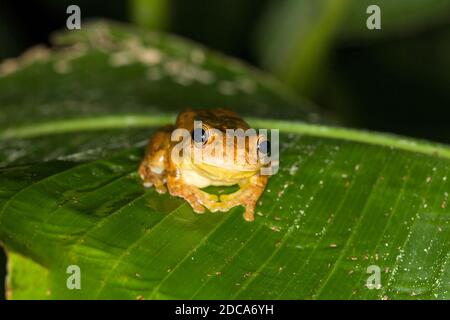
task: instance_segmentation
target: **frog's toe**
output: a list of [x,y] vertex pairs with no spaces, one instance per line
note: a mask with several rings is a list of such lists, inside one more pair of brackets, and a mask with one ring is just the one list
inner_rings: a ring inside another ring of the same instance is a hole
[[196,199],[191,195],[184,195],[180,197],[182,197],[189,203],[195,213],[202,214],[205,212],[205,207]]
[[254,207],[251,207],[247,206],[246,208],[243,216],[245,220],[250,222],[254,221]]
[[224,209],[221,203],[219,202],[211,202],[206,205],[205,205],[208,209],[209,211],[213,212],[224,211],[228,211],[226,210],[222,210]]
[[159,194],[163,194],[167,192],[167,188],[162,184],[160,185],[155,185],[156,190]]
[[193,207],[194,212],[198,214],[202,214],[205,213],[205,208],[203,206],[199,205],[195,205],[191,204],[192,209]]
[[153,183],[148,181],[144,181],[146,182],[143,182],[143,186],[146,188],[151,188],[153,185]]

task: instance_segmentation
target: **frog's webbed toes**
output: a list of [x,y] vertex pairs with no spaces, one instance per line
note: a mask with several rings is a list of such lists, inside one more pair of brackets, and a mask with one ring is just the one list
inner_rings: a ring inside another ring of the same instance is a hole
[[210,203],[205,207],[207,207],[209,211],[214,212],[220,211],[225,212],[229,210],[230,210],[231,207],[229,207],[225,208],[223,204],[220,202],[212,202],[214,203]]
[[203,214],[205,212],[205,208],[199,200],[192,194],[189,194],[181,196],[190,204],[190,205],[194,211],[195,212],[199,214]]
[[169,177],[168,181],[167,186],[171,195],[180,197],[186,200],[190,205],[195,212],[200,214],[205,212],[204,204],[199,198],[199,194],[196,189],[188,185],[178,183]]
[[256,202],[264,188],[257,185],[247,184],[241,185],[239,190],[230,194],[217,195],[208,193],[194,186],[174,181],[169,175],[168,184],[167,184],[170,194],[184,198],[190,205],[196,213],[204,213],[206,208],[207,209],[212,212],[218,212],[216,211],[227,212],[232,208],[241,205],[245,207],[244,219],[248,221],[253,221]]
[[194,193],[188,192],[183,192],[176,194],[176,195],[185,199],[190,205],[194,211],[195,212],[199,214],[201,214],[205,212],[205,208],[203,203],[196,197]]
[[256,200],[247,192],[243,191],[239,192],[239,191],[233,194],[223,195],[220,198],[222,202],[219,203],[220,211],[227,211],[233,207],[241,205],[245,207],[244,218],[247,221],[254,221],[254,213],[256,204]]
[[220,201],[222,211],[226,211],[233,207],[241,205],[245,207],[244,218],[247,221],[254,221],[254,213],[257,201],[264,190],[265,184],[253,183],[248,183],[246,184],[241,184],[239,190],[233,193],[229,194],[225,194],[220,196]]
[[200,203],[210,211],[213,212],[219,211],[220,209],[218,205],[219,205],[219,198],[217,195],[208,193],[198,189],[194,189],[193,192],[198,202]]

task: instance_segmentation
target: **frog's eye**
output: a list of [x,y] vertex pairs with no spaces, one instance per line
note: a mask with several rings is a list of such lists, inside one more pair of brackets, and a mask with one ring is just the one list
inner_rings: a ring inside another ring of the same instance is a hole
[[192,137],[193,141],[199,144],[204,144],[207,142],[208,138],[208,133],[202,128],[195,128],[192,132]]
[[270,156],[271,148],[270,141],[266,140],[263,140],[258,143],[258,151],[262,153],[264,155]]

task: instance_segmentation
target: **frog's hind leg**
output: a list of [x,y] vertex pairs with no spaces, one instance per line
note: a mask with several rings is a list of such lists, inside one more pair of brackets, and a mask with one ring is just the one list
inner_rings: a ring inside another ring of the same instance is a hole
[[167,191],[165,186],[167,173],[166,170],[168,166],[168,151],[170,147],[170,136],[174,126],[168,125],[157,130],[153,135],[148,144],[145,156],[139,167],[139,174],[145,187],[150,187],[154,186],[158,193],[164,193]]
[[257,201],[261,195],[264,190],[268,180],[268,176],[257,175],[253,177],[248,181],[244,183],[239,184],[240,189],[234,193],[221,195],[220,198],[221,201],[219,205],[221,211],[227,211],[233,207],[240,205],[243,205],[245,208],[244,216],[245,220],[250,221],[254,221],[254,213]]

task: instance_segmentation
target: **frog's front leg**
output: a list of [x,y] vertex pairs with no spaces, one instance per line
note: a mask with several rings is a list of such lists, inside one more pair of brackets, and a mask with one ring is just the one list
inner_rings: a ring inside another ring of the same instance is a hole
[[204,213],[205,207],[210,211],[214,212],[220,210],[217,207],[218,202],[218,198],[216,195],[207,193],[201,190],[197,187],[186,183],[183,178],[179,175],[169,174],[167,180],[167,186],[170,193],[172,195],[184,198],[191,206],[196,213]]
[[165,186],[164,185],[166,181],[165,175],[163,174],[158,174],[152,171],[150,167],[146,165],[144,161],[140,164],[139,170],[139,174],[143,182],[144,187],[149,188],[153,186],[154,186],[157,192],[161,194],[163,194],[167,191]]
[[268,181],[268,176],[259,175],[255,175],[247,181],[239,184],[240,189],[234,193],[221,195],[220,198],[220,211],[227,211],[231,208],[235,206],[241,205],[245,206],[244,219],[248,221],[253,221],[256,204],[258,200],[265,188]]

